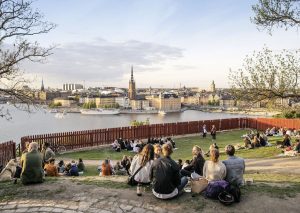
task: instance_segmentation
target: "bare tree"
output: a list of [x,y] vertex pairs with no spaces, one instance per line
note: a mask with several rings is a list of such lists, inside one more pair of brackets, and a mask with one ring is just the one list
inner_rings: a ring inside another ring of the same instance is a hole
[[251,104],[261,101],[272,104],[278,99],[293,98],[297,99],[300,98],[300,55],[298,51],[293,51],[283,50],[279,53],[275,53],[265,47],[261,52],[254,52],[252,56],[247,56],[244,61],[243,68],[235,71],[231,71],[229,77],[233,95],[239,100],[243,100]]
[[[12,97],[14,103],[25,103],[27,107],[32,104],[34,98],[31,92],[23,89],[24,85],[30,82],[24,78],[24,73],[21,68],[21,64],[28,61],[31,62],[42,62],[45,58],[51,54],[52,47],[46,48],[41,47],[37,42],[29,41],[29,38],[41,34],[45,34],[52,30],[55,26],[54,24],[43,20],[44,18],[40,12],[32,9],[32,1],[24,0],[0,0],[0,95],[7,95]],[[0,108],[0,117],[9,118],[9,113]]]
[[271,34],[273,27],[285,28],[286,30],[290,27],[300,27],[300,0],[258,0],[260,1],[256,4],[251,7],[255,14],[255,18],[252,18],[252,22],[256,24],[259,28],[268,30]]

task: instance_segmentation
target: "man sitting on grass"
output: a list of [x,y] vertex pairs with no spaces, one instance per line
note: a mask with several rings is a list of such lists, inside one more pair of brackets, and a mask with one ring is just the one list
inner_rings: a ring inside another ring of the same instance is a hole
[[229,182],[230,183],[234,183],[238,185],[243,185],[244,181],[243,176],[244,171],[245,173],[245,163],[244,159],[234,156],[235,152],[235,149],[233,145],[228,145],[225,147],[225,151],[228,156],[228,159],[223,161],[226,167],[226,176],[225,180]]

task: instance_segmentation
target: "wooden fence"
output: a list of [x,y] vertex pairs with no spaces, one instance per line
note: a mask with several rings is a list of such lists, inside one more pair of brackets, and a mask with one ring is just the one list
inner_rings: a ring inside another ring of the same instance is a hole
[[248,124],[247,118],[233,118],[229,119],[207,120],[184,122],[172,123],[156,124],[134,127],[125,127],[104,129],[81,131],[48,134],[40,135],[27,136],[21,138],[21,150],[25,150],[25,142],[30,142],[34,141],[39,143],[41,149],[41,147],[44,142],[49,142],[52,147],[64,146],[68,150],[78,149],[86,147],[90,147],[109,144],[113,142],[116,138],[131,139],[143,139],[159,137],[163,137],[181,135],[199,133],[202,129],[203,124],[206,124],[207,130],[210,130],[211,126],[215,125],[218,131],[235,129],[242,128],[247,128]]
[[[37,141],[41,147],[44,142],[49,142],[51,146],[63,146],[68,150],[104,145],[112,143],[116,138],[133,139],[143,139],[155,137],[161,137],[181,135],[199,133],[202,129],[203,124],[206,124],[208,132],[213,124],[215,125],[218,131],[236,129],[252,128],[262,131],[272,127],[284,127],[292,129],[300,129],[300,119],[250,118],[233,118],[229,119],[207,120],[173,123],[157,124],[135,127],[126,127],[80,131],[28,136],[21,138],[21,142],[17,149],[20,154],[25,148],[25,142]],[[12,140],[4,143],[0,143],[0,165],[3,165],[7,163],[9,159],[16,157],[16,145]]]
[[0,165],[5,166],[11,158],[16,158],[16,143],[12,141],[7,141],[9,142],[0,143]]

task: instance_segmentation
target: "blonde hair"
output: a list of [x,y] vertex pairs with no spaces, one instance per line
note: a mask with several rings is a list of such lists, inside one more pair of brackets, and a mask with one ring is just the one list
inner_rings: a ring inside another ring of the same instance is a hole
[[167,143],[163,145],[162,148],[162,152],[165,157],[166,157],[170,156],[173,152],[172,146],[169,144]]
[[216,163],[218,162],[219,154],[219,150],[217,149],[211,149],[210,152],[210,156],[211,162],[212,160],[215,164]]

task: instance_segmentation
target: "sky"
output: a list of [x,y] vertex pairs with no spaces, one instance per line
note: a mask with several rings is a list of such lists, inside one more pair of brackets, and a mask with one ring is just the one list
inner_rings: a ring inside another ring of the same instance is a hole
[[250,6],[256,4],[256,0],[132,0],[36,0],[32,5],[45,15],[45,20],[57,24],[56,28],[47,34],[37,36],[33,38],[45,47],[55,45],[52,55],[42,64],[33,63],[23,65],[27,77],[35,81],[34,86],[39,88],[42,77],[46,87],[52,87],[62,88],[62,83],[84,83],[86,87],[93,86],[105,86],[128,87],[131,65],[133,69],[137,87],[177,87],[183,86],[207,89],[214,79],[217,88],[228,87],[228,79],[229,69],[236,70],[242,67],[243,61],[246,55],[260,50],[265,46],[276,51],[283,49],[292,49],[299,48],[300,34],[295,28],[287,31],[280,29],[274,31],[271,35],[264,31],[259,31],[249,18],[254,16]]

